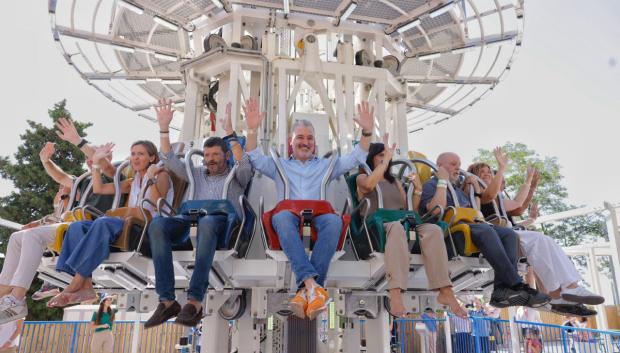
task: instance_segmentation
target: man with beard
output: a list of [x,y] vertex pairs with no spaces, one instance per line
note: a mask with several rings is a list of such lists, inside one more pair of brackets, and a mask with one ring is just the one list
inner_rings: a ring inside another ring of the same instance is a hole
[[[324,214],[313,218],[313,225],[317,233],[317,237],[310,260],[306,255],[299,231],[300,220],[298,216],[287,210],[275,214],[272,219],[272,224],[283,250],[290,262],[299,290],[291,302],[291,309],[297,317],[312,319],[325,310],[329,297],[327,291],[323,288],[330,262],[336,250],[343,224],[339,214]],[[293,150],[290,158],[279,158],[289,182],[291,200],[320,200],[321,182],[330,164],[328,159],[317,157],[315,153],[316,149],[314,126],[308,120],[296,120],[292,125],[292,138],[290,144]],[[264,155],[257,145],[257,131],[266,114],[258,112],[257,103],[253,102],[245,109],[248,132],[247,152],[254,167],[261,172],[275,181],[279,198],[283,199],[283,183],[277,175],[275,160]],[[363,102],[358,108],[358,117],[354,119],[363,132],[360,142],[351,153],[338,158],[330,178],[334,179],[365,162],[374,128],[374,109],[370,108],[367,102]]]
[[[191,327],[196,326],[202,318],[203,314],[202,302],[207,288],[210,270],[217,247],[225,233],[228,217],[224,215],[209,214],[201,217],[198,222],[195,264],[196,269],[192,275],[188,292],[188,303],[181,308],[175,297],[175,285],[172,252],[172,245],[188,243],[191,221],[187,216],[179,215],[172,217],[155,217],[149,226],[148,233],[155,271],[156,287],[160,302],[156,310],[145,324],[146,328],[154,327],[176,316],[176,323]],[[232,168],[227,163],[231,154],[227,144],[231,145],[233,157],[239,164],[229,186],[227,198],[234,205],[237,216],[243,212],[236,200],[243,194],[253,175],[251,164],[238,141],[231,124],[230,103],[226,106],[226,118],[221,122],[227,136],[223,138],[211,137],[206,140],[203,147],[203,165],[194,167],[191,176],[186,173],[184,163],[176,157],[170,146],[169,127],[173,114],[170,100],[161,99],[156,109],[158,122],[160,127],[160,150],[165,166],[174,173],[187,181],[191,177],[196,185],[194,199],[199,200],[214,200],[221,199],[225,181]]]

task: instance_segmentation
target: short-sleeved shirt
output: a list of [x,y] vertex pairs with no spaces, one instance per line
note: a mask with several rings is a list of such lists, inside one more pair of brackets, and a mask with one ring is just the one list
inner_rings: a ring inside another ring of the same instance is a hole
[[[95,332],[102,332],[108,330],[112,331],[113,323],[110,318],[110,316],[107,312],[103,312],[101,317],[100,320],[99,325],[108,324],[110,328],[97,328],[96,327]],[[96,320],[97,312],[94,312],[91,319],[91,322],[96,322]]]
[[429,332],[437,332],[437,323],[436,319],[425,313],[424,312],[421,316],[422,319]]
[[[433,177],[423,185],[422,192],[420,207],[421,214],[424,214],[428,212],[427,205],[433,198],[435,194],[437,188],[438,180],[436,177]],[[454,186],[454,188],[458,201],[459,207],[472,208],[471,203],[469,198],[461,188]],[[447,191],[447,206],[456,206],[452,196],[451,192]]]
[[[109,195],[95,194],[94,192],[90,192],[87,196],[85,204],[92,206],[101,211],[104,212],[110,209],[112,206],[114,195]],[[85,179],[82,183],[80,183],[79,189],[80,195],[84,195],[88,186],[92,180],[90,177]],[[114,180],[105,175],[102,175],[102,180],[104,184],[113,182]]]

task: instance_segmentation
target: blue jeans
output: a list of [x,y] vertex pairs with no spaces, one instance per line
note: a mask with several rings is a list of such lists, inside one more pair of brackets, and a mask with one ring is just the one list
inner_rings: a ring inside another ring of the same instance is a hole
[[282,211],[272,217],[272,224],[278,236],[281,247],[291,263],[291,267],[296,277],[296,282],[299,288],[305,279],[315,278],[318,284],[323,287],[331,260],[336,250],[342,228],[342,221],[339,215],[335,214],[326,214],[313,218],[313,225],[317,232],[317,237],[310,260],[306,255],[299,230],[299,217],[288,211]]
[[74,277],[75,271],[70,267],[66,265],[67,260],[84,237],[93,223],[93,221],[78,221],[70,223],[70,224],[65,233],[60,254],[59,255],[57,261],[56,270],[58,271],[67,273]]
[[79,274],[83,277],[88,278],[92,277],[92,273],[109,255],[109,247],[118,237],[122,231],[124,220],[119,218],[103,216],[93,221],[82,221],[72,223],[68,229],[64,240],[56,270],[68,273],[72,275]]
[[[156,217],[151,223],[148,230],[150,246],[155,270],[156,288],[160,301],[169,300],[175,300],[175,286],[172,252],[172,245],[180,245],[188,241],[188,235],[191,223],[181,215],[173,217]],[[206,215],[198,220],[198,228],[194,272],[193,270],[187,297],[202,302],[208,286],[209,276],[216,249],[225,246],[225,235],[228,217],[224,215]]]

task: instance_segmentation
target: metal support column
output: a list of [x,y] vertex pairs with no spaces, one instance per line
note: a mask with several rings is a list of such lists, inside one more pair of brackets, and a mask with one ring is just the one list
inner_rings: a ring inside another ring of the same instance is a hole
[[369,333],[366,338],[367,346],[367,352],[386,353],[390,353],[390,339],[391,337],[389,327],[389,315],[387,310],[379,310],[379,312],[376,319],[370,319],[366,320],[366,332]]

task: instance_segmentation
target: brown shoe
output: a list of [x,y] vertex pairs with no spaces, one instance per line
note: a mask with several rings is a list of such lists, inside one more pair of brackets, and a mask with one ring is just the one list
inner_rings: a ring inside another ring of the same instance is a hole
[[160,302],[157,308],[151,317],[145,322],[144,326],[146,329],[154,327],[159,325],[163,323],[176,316],[180,312],[181,308],[178,302],[174,301],[169,307],[166,307],[164,303]]
[[203,316],[203,311],[202,307],[198,311],[193,304],[187,302],[183,307],[177,316],[175,323],[185,326],[189,327],[193,327],[197,326],[200,322]]

